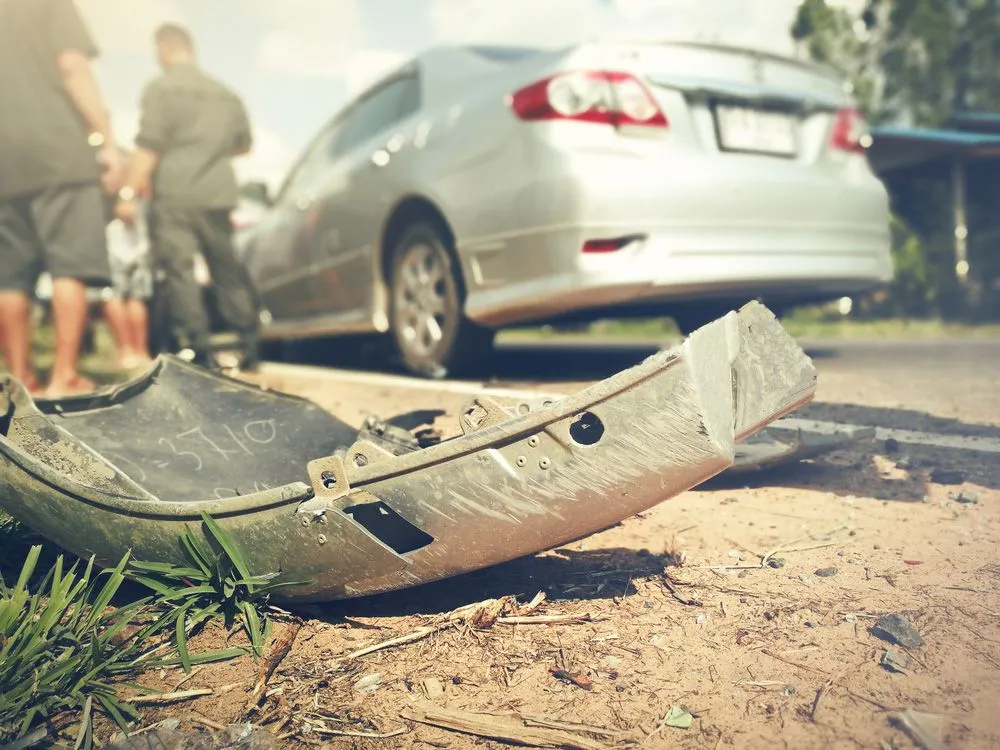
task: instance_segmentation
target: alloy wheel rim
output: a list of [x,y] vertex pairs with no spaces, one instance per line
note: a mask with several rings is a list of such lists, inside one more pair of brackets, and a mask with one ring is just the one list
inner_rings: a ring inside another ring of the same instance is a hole
[[421,242],[408,248],[397,269],[395,300],[396,322],[400,338],[407,350],[420,357],[425,357],[434,353],[442,343],[451,324],[454,307],[451,297],[450,274],[440,253],[429,244]]

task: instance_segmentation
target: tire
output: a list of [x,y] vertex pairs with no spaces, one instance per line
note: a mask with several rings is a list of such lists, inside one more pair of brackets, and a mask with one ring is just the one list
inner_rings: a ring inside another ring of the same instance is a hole
[[404,230],[392,248],[389,267],[390,309],[390,334],[399,363],[410,372],[425,377],[438,378],[455,374],[469,374],[473,366],[482,364],[491,350],[495,332],[475,325],[464,316],[465,288],[460,268],[440,229],[430,222],[418,222]]

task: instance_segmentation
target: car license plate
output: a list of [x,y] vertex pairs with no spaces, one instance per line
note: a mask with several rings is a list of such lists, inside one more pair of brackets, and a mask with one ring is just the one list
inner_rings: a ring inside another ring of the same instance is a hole
[[794,117],[788,114],[728,105],[717,105],[715,112],[720,148],[727,151],[753,152],[789,156],[794,156],[797,152],[796,127],[797,123]]

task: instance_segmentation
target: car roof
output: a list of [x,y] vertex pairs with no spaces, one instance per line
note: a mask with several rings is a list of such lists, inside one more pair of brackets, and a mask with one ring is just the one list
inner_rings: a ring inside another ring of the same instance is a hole
[[413,68],[419,69],[424,85],[425,98],[436,99],[439,94],[446,95],[457,87],[503,69],[508,66],[528,61],[532,58],[550,54],[556,50],[537,47],[506,45],[439,45],[427,49],[405,61],[352,98],[347,107],[351,107],[388,81]]

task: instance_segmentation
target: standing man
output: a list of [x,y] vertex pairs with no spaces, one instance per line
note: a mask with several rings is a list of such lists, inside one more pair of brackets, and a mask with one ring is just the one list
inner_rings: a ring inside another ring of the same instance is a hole
[[39,274],[46,269],[53,279],[53,312],[57,349],[47,394],[54,397],[92,391],[95,385],[77,372],[78,355],[87,320],[86,286],[107,284],[110,274],[105,238],[102,188],[113,194],[122,178],[121,161],[90,61],[98,52],[72,0],[0,0],[0,333],[9,372],[34,392],[40,387],[30,359],[30,302]]
[[154,267],[162,281],[172,333],[180,348],[192,350],[196,363],[212,367],[216,366],[210,350],[210,327],[202,293],[194,274],[196,252],[202,254],[208,266],[221,313],[231,330],[242,334],[254,356],[258,317],[256,297],[245,268],[234,257],[230,213],[239,198],[231,159],[249,152],[252,141],[249,121],[241,99],[227,87],[205,74],[198,66],[192,40],[186,29],[169,23],[160,27],[155,34],[156,52],[163,74],[147,86],[142,97],[140,128],[127,178],[117,197],[116,216],[129,224],[137,217],[139,195],[151,193],[150,231],[152,235]]

